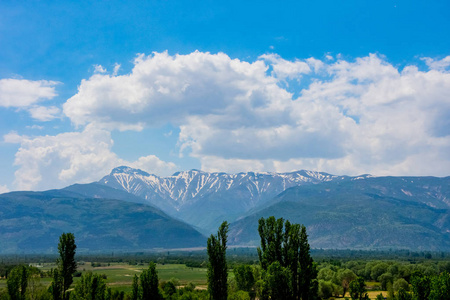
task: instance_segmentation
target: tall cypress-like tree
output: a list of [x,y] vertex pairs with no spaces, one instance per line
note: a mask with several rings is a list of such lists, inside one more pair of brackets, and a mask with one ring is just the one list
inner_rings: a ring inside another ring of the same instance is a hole
[[23,266],[18,266],[12,269],[8,277],[7,282],[7,288],[9,296],[11,300],[25,300],[25,297],[28,283],[28,279],[29,273],[27,267]]
[[[266,271],[266,278],[272,278],[271,271],[276,270],[281,273],[282,267],[289,272],[290,276],[283,276],[284,281],[289,280],[289,282],[283,282],[282,280],[272,281],[271,284],[265,285],[270,289],[267,291],[271,297],[275,290],[285,290],[286,285],[290,287],[290,291],[289,295],[283,295],[284,299],[295,299],[310,300],[317,299],[318,288],[317,275],[317,269],[310,254],[310,248],[305,226],[297,224],[292,224],[288,221],[284,222],[283,218],[277,219],[272,216],[266,219],[260,218],[258,229],[261,240],[261,247],[258,248],[258,254],[262,268]],[[269,268],[274,263],[280,264],[275,268]],[[280,289],[273,284],[280,284]]]
[[61,300],[62,298],[63,285],[62,278],[58,269],[54,269],[56,270],[53,270],[53,280],[49,289],[50,292],[53,300]]
[[283,250],[283,242],[284,236],[283,232],[284,220],[281,218],[276,220],[273,216],[266,219],[262,218],[259,221],[258,231],[261,239],[261,247],[257,249],[260,262],[263,269],[266,270],[273,262],[278,261],[284,267]]
[[228,275],[228,271],[226,259],[226,255],[228,227],[228,224],[225,220],[221,225],[216,236],[211,235],[207,242],[207,251],[209,258],[207,277],[208,281],[208,289],[210,296],[213,300],[226,300],[228,295],[228,286],[227,281]]
[[299,299],[300,297],[299,272],[300,238],[300,224],[292,224],[287,220],[285,223],[284,251],[284,262],[285,266],[291,273],[292,299]]
[[133,278],[132,287],[131,300],[138,300],[140,295],[139,290],[139,285],[138,276],[135,274]]
[[312,300],[317,299],[318,289],[318,284],[317,277],[318,273],[317,268],[310,254],[310,246],[308,242],[308,236],[306,232],[306,227],[303,225],[301,225],[300,239],[299,260],[300,269],[299,280],[299,284],[300,298],[303,300]]
[[77,269],[77,264],[75,260],[76,247],[74,233],[63,233],[60,237],[58,247],[60,257],[57,261],[59,273],[61,277],[62,285],[62,299],[64,300],[68,298],[66,292],[69,288],[73,281],[73,275]]
[[159,281],[156,269],[156,265],[152,262],[149,263],[149,268],[141,273],[140,279],[142,290],[142,300],[156,300],[161,299],[161,294],[160,296],[158,285]]

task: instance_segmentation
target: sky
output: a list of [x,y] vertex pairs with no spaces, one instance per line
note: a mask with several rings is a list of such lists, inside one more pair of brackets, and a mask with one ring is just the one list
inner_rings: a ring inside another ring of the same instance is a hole
[[295,1],[12,1],[0,1],[0,193],[17,190],[43,190],[99,180],[117,166],[128,165],[161,176],[167,176],[177,171],[193,169],[234,173],[243,171],[286,172],[303,169],[346,175],[371,174],[378,176],[450,176],[450,1],[367,1],[361,0]]

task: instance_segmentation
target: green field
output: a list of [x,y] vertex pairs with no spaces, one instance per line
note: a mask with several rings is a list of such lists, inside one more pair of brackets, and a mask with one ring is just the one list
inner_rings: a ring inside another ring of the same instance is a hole
[[[107,276],[107,285],[112,288],[121,291],[129,291],[135,274],[139,276],[143,269],[146,269],[148,265],[130,265],[126,263],[104,263],[99,267],[93,267],[91,262],[87,262],[78,266],[78,271],[83,272],[92,271],[93,273],[104,274]],[[199,289],[206,288],[207,284],[206,274],[207,270],[206,268],[191,268],[187,267],[183,264],[157,264],[157,270],[160,281],[167,281],[175,277],[179,282],[180,286],[184,286],[190,282],[194,283]],[[57,266],[52,263],[46,263],[37,267],[43,271],[47,271]],[[40,283],[46,286],[50,286],[51,278],[41,278]],[[6,287],[6,279],[0,279],[0,288]],[[79,277],[74,277],[74,284],[79,280]]]

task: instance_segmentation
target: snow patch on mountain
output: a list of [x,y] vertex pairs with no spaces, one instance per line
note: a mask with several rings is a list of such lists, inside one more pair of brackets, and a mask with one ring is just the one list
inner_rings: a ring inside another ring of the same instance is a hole
[[[337,176],[321,172],[309,171],[304,170],[286,173],[262,172],[243,172],[235,174],[229,174],[221,172],[215,172],[211,173],[198,170],[183,171],[174,173],[172,176],[164,177],[157,176],[138,169],[134,169],[126,166],[122,166],[112,170],[110,174],[99,181],[100,183],[121,189],[150,201],[157,199],[164,200],[168,206],[172,206],[173,209],[178,210],[184,206],[194,204],[196,200],[214,193],[226,192],[234,190],[246,199],[245,207],[250,210],[264,198],[272,197],[290,187],[306,184],[312,184],[343,178]],[[154,204],[161,205],[161,203],[152,203]]]

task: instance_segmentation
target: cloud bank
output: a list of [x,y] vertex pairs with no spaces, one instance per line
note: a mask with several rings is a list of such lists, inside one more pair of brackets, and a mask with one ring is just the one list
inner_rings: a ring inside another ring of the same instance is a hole
[[[148,127],[158,128],[168,123],[179,128],[178,145],[180,153],[198,158],[204,171],[288,171],[300,169],[312,169],[338,174],[350,174],[371,173],[375,175],[428,175],[447,176],[450,168],[450,57],[439,60],[423,58],[429,69],[421,71],[415,64],[400,68],[389,63],[384,57],[375,54],[351,60],[328,56],[322,60],[314,58],[286,60],[275,54],[267,54],[252,62],[233,59],[223,53],[213,54],[196,51],[186,55],[170,55],[166,52],[137,56],[131,73],[123,75],[111,74],[100,68],[90,78],[82,80],[77,93],[63,105],[63,112],[81,132],[21,139],[21,148],[16,156],[16,165],[21,166],[16,174],[19,186],[33,186],[44,181],[42,170],[55,166],[54,178],[46,178],[68,182],[96,179],[104,174],[104,170],[124,163],[111,150],[110,132],[114,130],[141,130]],[[173,169],[176,165],[161,161],[155,156],[145,156],[134,163],[154,173],[165,168]]]
[[[170,123],[181,128],[179,140],[182,151],[189,149],[191,155],[200,159],[204,169],[216,169],[215,165],[245,165],[251,168],[285,171],[302,167],[345,173],[372,172],[378,174],[429,174],[446,175],[449,166],[450,126],[450,73],[446,71],[448,58],[438,61],[426,59],[430,69],[424,72],[412,65],[401,70],[390,64],[382,57],[374,54],[351,61],[339,59],[329,62],[311,58],[289,62],[274,54],[261,56],[257,61],[251,63],[230,58],[224,53],[215,54],[196,52],[186,55],[170,55],[166,52],[137,57],[131,74],[119,76],[97,74],[82,82],[78,93],[64,104],[64,112],[77,126],[95,122],[104,128],[122,130]],[[295,98],[284,83],[304,81],[309,82],[300,92]]]

